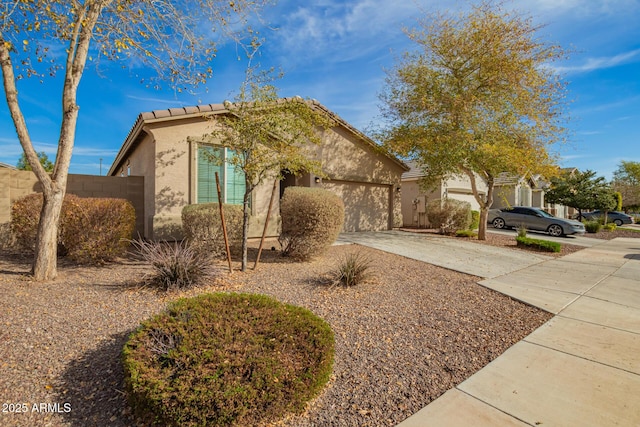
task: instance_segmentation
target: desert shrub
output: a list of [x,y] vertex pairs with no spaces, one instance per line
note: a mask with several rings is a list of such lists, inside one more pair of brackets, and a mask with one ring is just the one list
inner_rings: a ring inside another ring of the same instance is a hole
[[372,278],[373,274],[371,271],[371,263],[370,259],[360,252],[355,252],[347,255],[340,261],[334,273],[335,278],[334,283],[343,285],[349,287],[357,285],[366,281]]
[[[125,253],[135,225],[135,210],[128,200],[120,199],[98,198],[81,198],[71,194],[66,194],[64,199],[59,223],[58,236],[59,253],[64,254],[75,261],[93,263],[108,261]],[[12,206],[11,228],[17,244],[24,249],[34,251],[38,224],[43,201],[43,194],[37,193],[27,196],[15,202]]]
[[615,231],[617,227],[615,223],[606,223],[608,224],[604,224],[602,228],[605,231],[609,231],[607,232]]
[[464,237],[473,238],[477,237],[477,232],[473,230],[457,230],[455,233],[456,237]]
[[527,237],[527,228],[525,224],[520,224],[520,225],[516,227],[517,235],[519,237]]
[[242,426],[274,424],[289,413],[302,412],[307,401],[317,395],[330,378],[334,351],[334,336],[328,324],[306,309],[282,303],[263,295],[215,293],[176,301],[164,312],[143,323],[129,338],[123,350],[126,389],[129,400],[137,414],[149,422],[165,426]]
[[602,227],[602,223],[601,225],[600,222],[596,221],[588,221],[584,223],[586,232],[591,233],[596,233],[600,231]]
[[11,231],[18,246],[23,249],[34,251],[40,212],[42,208],[43,198],[42,194],[38,193],[34,193],[26,196],[14,202],[11,208]]
[[344,221],[344,205],[342,199],[330,191],[318,188],[288,187],[285,191],[280,207],[282,224],[282,230],[279,238],[284,254],[298,260],[307,260],[324,252],[337,238],[342,228]]
[[550,252],[561,252],[561,244],[556,242],[519,236],[516,236],[517,246],[528,247],[543,251]]
[[87,263],[98,263],[111,260],[125,253],[135,227],[135,210],[129,201],[124,199],[106,198],[92,198],[66,197],[63,203],[61,227],[60,231],[62,244],[65,248],[68,257],[75,261]]
[[151,265],[152,271],[146,278],[146,282],[151,285],[166,290],[171,290],[187,288],[200,284],[219,275],[219,269],[212,264],[211,256],[204,251],[198,250],[187,242],[163,242],[138,240],[140,241],[130,241],[142,258]]
[[479,228],[480,216],[480,212],[475,210],[471,210],[471,223],[469,227],[470,230],[475,230]]
[[[187,239],[196,249],[208,252],[214,256],[221,256],[225,254],[225,245],[218,203],[207,203],[205,204],[195,204],[185,206],[182,211],[182,225],[184,234]],[[237,245],[242,239],[243,205],[237,205],[223,204],[223,208],[228,239],[231,245]]]
[[427,204],[426,209],[429,222],[433,228],[439,229],[441,234],[453,234],[455,231],[469,229],[471,221],[471,211],[469,203],[453,199],[446,198],[442,199],[431,200]]
[[14,247],[15,243],[15,238],[11,230],[11,222],[5,223],[0,223],[0,249],[8,249]]

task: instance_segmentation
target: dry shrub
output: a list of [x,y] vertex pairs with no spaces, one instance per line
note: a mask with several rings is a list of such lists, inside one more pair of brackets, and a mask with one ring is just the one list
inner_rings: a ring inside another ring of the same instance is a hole
[[373,278],[373,274],[371,271],[371,260],[365,255],[360,252],[347,254],[340,262],[334,273],[335,277],[334,283],[343,285],[347,287],[355,286]]
[[14,202],[11,208],[11,231],[19,248],[31,251],[35,251],[35,245],[40,212],[42,208],[43,196],[39,193],[35,193],[26,196]]
[[249,294],[218,293],[177,300],[164,312],[147,321],[129,337],[123,351],[126,392],[135,412],[149,425],[176,426],[242,426],[275,425],[289,413],[301,413],[305,408],[306,402],[318,394],[330,378],[334,352],[334,337],[329,324],[306,309],[281,303],[268,296]]
[[[219,210],[219,205],[216,203],[208,203],[204,204],[195,204],[185,206],[182,211],[182,225],[184,234],[186,238],[195,249],[205,251],[216,257],[223,256],[226,252],[222,226]],[[242,237],[243,205],[237,205],[223,204],[223,208],[227,233],[229,239],[230,245],[238,245],[241,241]]]
[[439,229],[441,234],[453,234],[458,230],[468,230],[472,220],[471,208],[469,203],[453,199],[446,198],[442,199],[431,200],[427,204],[426,209],[429,222],[433,228]]
[[132,245],[136,248],[141,257],[151,265],[152,273],[146,278],[149,284],[168,291],[187,288],[203,283],[217,276],[220,270],[212,264],[211,256],[205,252],[197,250],[186,242],[175,243],[150,241],[131,241]]
[[65,219],[61,231],[62,244],[66,249],[68,257],[75,261],[86,263],[98,263],[112,260],[124,254],[128,247],[128,241],[132,236],[135,226],[135,210],[129,201],[124,199],[104,198],[83,198],[73,197],[64,199],[62,215]]
[[5,223],[0,223],[0,249],[4,250],[12,248],[15,246],[15,239],[13,234],[11,231],[11,222]]
[[[97,198],[81,198],[72,194],[67,194],[64,199],[62,207],[58,230],[58,239],[59,253],[64,254],[74,261],[89,263],[98,263],[111,260],[124,254],[128,246],[127,239],[131,238],[135,225],[135,211],[131,203],[123,199]],[[35,246],[38,224],[43,201],[43,194],[37,193],[27,196],[15,202],[12,206],[11,228],[17,244],[22,248],[33,251]]]
[[308,260],[315,256],[322,254],[337,238],[342,228],[344,221],[344,204],[340,197],[329,191],[320,188],[288,187],[281,201],[280,207],[282,222],[282,230],[279,238],[284,254],[298,260]]

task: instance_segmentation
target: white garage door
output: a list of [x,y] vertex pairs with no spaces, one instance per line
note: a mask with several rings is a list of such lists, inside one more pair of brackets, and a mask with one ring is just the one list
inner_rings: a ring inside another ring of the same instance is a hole
[[475,198],[473,194],[470,194],[458,193],[450,191],[448,194],[448,198],[458,200],[470,203],[472,211],[473,210],[479,211],[479,205]]
[[335,193],[343,199],[345,207],[345,220],[343,231],[349,232],[354,231],[377,231],[389,229],[390,210],[390,194],[391,186],[364,183],[344,182],[328,182],[324,181],[322,187]]

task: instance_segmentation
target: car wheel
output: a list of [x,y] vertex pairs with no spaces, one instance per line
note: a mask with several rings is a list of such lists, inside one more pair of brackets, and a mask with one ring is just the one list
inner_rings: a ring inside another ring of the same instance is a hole
[[501,218],[495,218],[492,223],[495,229],[501,229],[505,228],[505,223],[503,219]]
[[558,237],[564,235],[563,230],[561,226],[556,224],[553,224],[548,227],[547,231],[551,236]]
[[619,227],[620,226],[624,225],[623,224],[622,220],[618,219],[617,219],[613,221],[615,225]]

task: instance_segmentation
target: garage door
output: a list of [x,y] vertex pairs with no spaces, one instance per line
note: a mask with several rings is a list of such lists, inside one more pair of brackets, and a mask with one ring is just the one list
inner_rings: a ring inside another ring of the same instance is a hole
[[479,205],[473,194],[466,194],[449,191],[447,196],[451,199],[453,199],[470,203],[471,207],[472,210],[476,210],[479,211]]
[[346,182],[325,182],[323,184],[323,188],[332,191],[343,199],[345,207],[345,220],[343,231],[349,232],[354,231],[377,231],[389,229],[390,210],[390,194],[391,186],[364,183]]

